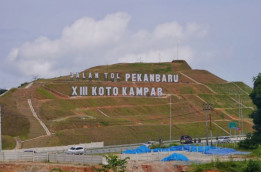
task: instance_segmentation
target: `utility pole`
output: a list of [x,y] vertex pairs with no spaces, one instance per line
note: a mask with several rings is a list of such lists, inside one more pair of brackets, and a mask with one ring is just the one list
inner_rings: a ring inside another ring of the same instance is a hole
[[2,150],[2,140],[1,127],[1,116],[2,118],[1,113],[1,103],[0,106],[0,153]]
[[[208,119],[209,111],[210,111],[214,110],[212,108],[212,104],[208,103],[203,103],[203,111],[205,111],[206,115],[206,142],[208,146],[208,135],[209,133],[208,128]],[[210,128],[211,140],[211,145],[212,143],[212,131],[211,124],[210,124]],[[211,123],[211,116],[210,118],[210,123]]]
[[169,123],[170,127],[170,143],[171,141],[171,133],[172,135],[171,128],[171,106],[172,108],[171,103],[171,93],[170,95],[170,117],[169,115],[170,121],[170,125]]

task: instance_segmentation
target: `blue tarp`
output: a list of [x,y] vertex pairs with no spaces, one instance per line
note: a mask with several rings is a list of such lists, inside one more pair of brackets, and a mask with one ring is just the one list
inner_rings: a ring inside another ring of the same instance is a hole
[[188,158],[185,156],[181,154],[175,153],[174,153],[169,156],[162,159],[161,161],[165,161],[163,162],[168,161],[175,161],[173,160],[178,161],[188,161]]
[[241,152],[231,148],[222,148],[218,147],[216,148],[213,146],[196,146],[190,145],[174,146],[167,148],[161,148],[149,149],[147,146],[143,145],[134,150],[127,150],[121,153],[126,154],[135,154],[150,153],[151,151],[156,152],[163,152],[178,151],[182,151],[182,150],[190,152],[201,152],[207,154],[220,155],[239,154],[248,154],[248,152]]
[[151,148],[150,150],[147,146],[143,145],[134,150],[129,150],[129,149],[121,153],[126,154],[138,154],[151,152]]
[[219,155],[223,155],[236,154],[248,154],[251,152],[246,152],[236,151],[235,149],[231,148],[218,148],[216,149],[212,149],[205,152],[205,154]]

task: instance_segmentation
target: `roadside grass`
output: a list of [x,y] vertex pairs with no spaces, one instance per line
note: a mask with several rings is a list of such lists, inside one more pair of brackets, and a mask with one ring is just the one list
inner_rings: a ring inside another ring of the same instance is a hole
[[244,83],[242,82],[234,82],[237,86],[238,84],[238,86],[249,94],[251,93],[252,90],[253,89]]
[[203,172],[209,170],[209,171],[214,170],[216,170],[224,172],[229,172],[233,171],[238,172],[243,172],[243,169],[246,168],[248,161],[233,161],[233,159],[232,159],[229,161],[221,162],[218,158],[217,160],[210,162],[212,163],[200,164],[192,164],[189,171],[194,172]]
[[14,149],[16,145],[16,143],[13,137],[6,135],[2,135],[2,149],[7,150]]
[[213,107],[216,108],[234,108],[238,107],[238,104],[229,97],[231,96],[225,95],[212,95],[200,94],[199,96],[207,102],[213,104]]
[[15,137],[15,136],[19,136],[21,139],[26,138],[27,138],[29,131],[30,124],[28,118],[27,118],[19,113],[16,104],[16,100],[15,102],[16,97],[13,95],[16,90],[17,89],[11,89],[9,92],[2,97],[0,97],[0,103],[2,106],[2,134],[5,135]]
[[215,84],[225,83],[226,81],[211,73],[205,70],[186,70],[188,71],[184,71],[183,73],[200,83],[206,84],[210,83]]
[[[252,119],[251,117],[250,119],[250,114],[254,111],[252,109],[248,108],[242,108],[242,113],[244,118],[249,119],[253,120]],[[239,110],[238,108],[233,108],[235,109],[226,109],[226,111],[230,114],[235,115],[233,116],[238,116]]]
[[37,99],[55,99],[56,97],[50,92],[45,89],[46,88],[41,87],[37,87],[35,92],[36,94],[35,95]]
[[[252,108],[256,109],[256,107],[253,103],[249,96],[250,95],[240,95],[240,100],[242,103],[244,105],[248,107],[254,107]],[[239,101],[239,96],[237,95],[231,95],[231,98],[232,96],[235,100]]]
[[[206,84],[216,92],[219,94],[233,95],[238,94],[243,95],[241,96],[246,95],[245,90],[244,88],[248,87],[242,83],[242,84],[237,85],[239,86],[240,85],[240,87],[239,89],[235,84],[236,84],[235,82],[228,82],[230,83],[214,84]],[[245,91],[240,90],[243,89]],[[241,88],[241,85],[243,87]],[[247,89],[248,91],[250,90],[248,89]]]
[[[216,123],[228,132],[230,133],[229,124],[229,122],[234,122],[238,123],[236,124],[239,125],[238,122],[239,121],[232,120],[228,121],[215,121],[215,123]],[[253,131],[252,126],[253,125],[248,124],[250,123],[244,122],[243,125],[243,131],[245,134]],[[236,135],[234,134],[238,135],[239,133],[240,132],[236,130],[236,131],[235,133],[235,129],[231,129],[231,135]],[[227,133],[224,134],[227,135]]]

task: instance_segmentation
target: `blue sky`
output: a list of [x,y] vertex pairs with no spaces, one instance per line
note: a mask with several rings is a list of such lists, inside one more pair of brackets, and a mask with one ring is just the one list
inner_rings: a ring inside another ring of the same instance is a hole
[[[71,72],[81,71],[93,66],[123,62],[135,62],[139,61],[148,62],[170,61],[178,58],[186,60],[195,69],[205,69],[228,81],[242,81],[252,87],[252,78],[261,72],[261,59],[260,55],[261,41],[261,1],[221,0],[217,1],[201,0],[193,1],[184,0],[180,1],[170,0],[157,1],[153,0],[148,1],[142,0],[102,0],[93,1],[85,0],[24,0],[20,1],[10,0],[0,0],[0,57],[1,61],[0,68],[0,88],[8,88],[15,87],[26,81],[31,81],[34,75],[41,77],[51,77],[63,75],[67,75]],[[179,54],[177,58],[177,44],[179,47]]]

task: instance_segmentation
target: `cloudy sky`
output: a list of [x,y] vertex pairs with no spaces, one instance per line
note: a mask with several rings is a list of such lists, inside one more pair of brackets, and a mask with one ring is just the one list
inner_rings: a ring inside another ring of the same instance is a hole
[[164,0],[160,1],[156,0],[68,0],[0,0],[0,88],[9,88],[19,86],[22,82],[31,81],[36,74],[42,78],[67,75],[71,72],[81,71],[93,66],[110,64],[122,62],[163,62],[175,59],[184,59],[195,69],[206,69],[228,81],[242,81],[252,87],[252,78],[261,72],[261,57],[260,53],[261,47],[261,1],[255,0],[250,1],[240,0],[221,0],[217,1],[201,0],[194,1],[190,0]]

